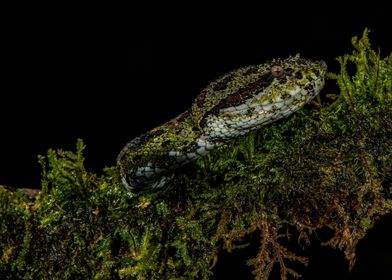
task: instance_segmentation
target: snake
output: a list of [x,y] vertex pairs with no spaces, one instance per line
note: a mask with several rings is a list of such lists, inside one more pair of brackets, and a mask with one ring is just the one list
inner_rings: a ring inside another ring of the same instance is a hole
[[236,138],[283,118],[287,117],[301,108],[318,94],[324,86],[327,66],[324,61],[315,61],[301,58],[299,54],[284,59],[276,58],[261,64],[245,66],[229,72],[208,84],[195,99],[191,107],[180,115],[161,125],[146,132],[127,143],[116,158],[122,184],[131,192],[159,189],[163,188],[179,168],[207,154],[212,150]]

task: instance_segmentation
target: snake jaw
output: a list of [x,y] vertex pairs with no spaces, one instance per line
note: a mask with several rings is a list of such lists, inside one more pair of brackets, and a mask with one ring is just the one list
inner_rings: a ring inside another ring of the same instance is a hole
[[301,108],[318,94],[324,85],[324,79],[327,67],[324,61],[312,61],[303,59],[297,55],[286,59],[276,59],[264,64],[249,66],[232,71],[208,85],[196,99],[191,108],[176,118],[134,139],[125,146],[118,156],[118,163],[123,184],[128,190],[133,191],[162,188],[173,175],[172,171],[206,154],[211,150],[227,141],[290,115]]

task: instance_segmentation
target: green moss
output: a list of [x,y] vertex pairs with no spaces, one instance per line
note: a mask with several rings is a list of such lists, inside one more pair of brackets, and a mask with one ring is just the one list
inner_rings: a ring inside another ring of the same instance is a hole
[[[274,264],[279,265],[283,280],[288,275],[299,276],[285,264],[294,261],[307,264],[306,258],[288,250],[279,242],[288,237],[287,231],[295,233],[302,245],[309,242],[308,236],[319,229],[327,227],[334,231],[334,236],[322,244],[343,250],[352,268],[355,258],[355,248],[358,242],[380,217],[392,209],[392,55],[383,59],[370,48],[367,29],[361,39],[353,38],[354,53],[338,58],[341,68],[340,73],[330,75],[339,85],[341,92],[333,103],[324,102],[302,110],[289,119],[276,123],[222,147],[176,175],[175,180],[162,192],[129,195],[120,184],[116,167],[105,168],[103,175],[98,175],[84,169],[83,142],[78,140],[76,152],[50,150],[40,161],[43,167],[42,178],[42,191],[34,201],[20,194],[0,188],[0,263],[1,279],[209,279],[219,251],[243,248],[242,239],[258,231],[261,235],[259,252],[248,264],[253,265],[256,279],[267,279]],[[356,66],[356,72],[351,76],[347,71],[347,64]]]

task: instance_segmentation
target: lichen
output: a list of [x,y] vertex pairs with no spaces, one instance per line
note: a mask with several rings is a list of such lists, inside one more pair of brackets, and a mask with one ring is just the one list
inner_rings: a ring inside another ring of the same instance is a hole
[[[177,172],[174,181],[162,191],[130,195],[120,184],[118,170],[114,167],[105,168],[103,174],[98,175],[84,169],[83,142],[78,140],[76,152],[49,150],[47,155],[39,157],[43,168],[41,193],[34,199],[0,188],[0,279],[210,279],[221,250],[239,250],[244,246],[242,239],[255,233],[260,234],[259,252],[248,263],[254,267],[255,279],[267,279],[275,264],[279,267],[282,279],[287,279],[288,274],[299,278],[298,272],[288,266],[294,261],[307,265],[307,258],[299,251],[292,252],[283,245],[291,232],[302,246],[308,246],[312,234],[323,228],[331,228],[335,234],[328,240],[324,240],[323,244],[344,251],[350,267],[355,265],[355,246],[377,220],[392,209],[392,54],[383,59],[371,49],[366,29],[361,39],[353,38],[354,53],[337,58],[341,68],[340,73],[330,75],[330,84],[336,80],[341,92],[333,103],[321,98],[319,103],[307,107],[288,119],[265,127],[216,150],[193,165]],[[356,66],[356,72],[351,76],[346,69],[348,64]]]

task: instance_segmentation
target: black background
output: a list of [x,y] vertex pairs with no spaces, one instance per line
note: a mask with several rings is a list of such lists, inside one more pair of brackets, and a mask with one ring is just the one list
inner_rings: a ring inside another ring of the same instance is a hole
[[[341,5],[331,6],[316,2],[308,6],[281,2],[273,4],[267,2],[258,6],[230,5],[223,7],[177,5],[144,9],[137,7],[49,7],[9,7],[2,29],[2,89],[0,95],[0,183],[20,187],[40,187],[40,167],[37,162],[37,155],[46,153],[48,148],[73,150],[78,137],[86,142],[86,164],[88,169],[100,173],[103,167],[113,165],[118,152],[127,141],[173,117],[187,109],[202,88],[210,81],[228,71],[241,66],[260,63],[275,57],[285,57],[299,53],[305,58],[326,60],[330,71],[338,71],[336,56],[351,52],[351,37],[361,35],[365,27],[371,28],[370,38],[372,45],[381,49],[383,57],[391,51],[391,22],[386,7],[345,8]],[[316,246],[305,252],[311,256],[309,269],[301,269],[305,279],[387,279],[386,274],[392,263],[392,216],[382,218],[359,245],[357,263],[353,273],[349,274],[342,253]],[[215,279],[252,279],[249,268],[241,264],[256,252],[248,250],[249,255],[239,253],[220,255]]]

